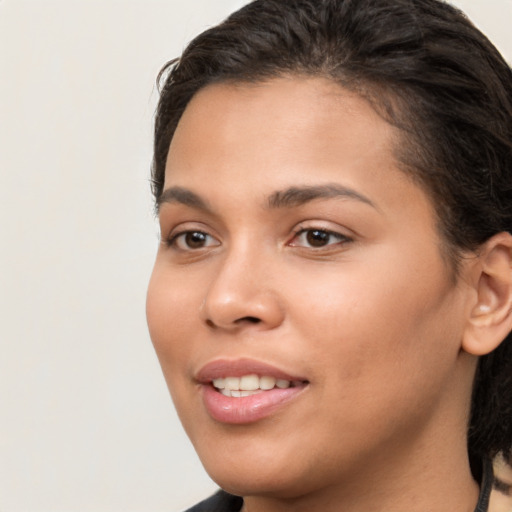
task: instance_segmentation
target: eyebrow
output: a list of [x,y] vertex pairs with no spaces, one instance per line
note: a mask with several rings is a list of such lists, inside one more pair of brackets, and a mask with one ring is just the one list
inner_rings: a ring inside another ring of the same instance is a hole
[[181,187],[172,187],[164,190],[156,202],[157,210],[158,211],[163,203],[177,203],[197,209],[204,210],[210,213],[211,209],[205,200],[195,193],[188,189]]
[[300,206],[316,199],[329,199],[333,198],[350,199],[356,200],[369,205],[377,209],[376,205],[368,198],[352,189],[336,183],[314,186],[309,186],[291,187],[282,191],[277,191],[270,195],[268,199],[268,208],[287,208]]
[[[268,198],[267,203],[267,207],[271,209],[288,208],[297,207],[318,199],[327,199],[336,198],[356,200],[369,205],[377,209],[376,205],[368,198],[352,189],[336,183],[312,186],[296,186],[273,192]],[[163,191],[156,204],[158,210],[163,203],[176,203],[208,212],[212,212],[212,209],[205,200],[195,193],[188,189],[181,187],[172,187]]]

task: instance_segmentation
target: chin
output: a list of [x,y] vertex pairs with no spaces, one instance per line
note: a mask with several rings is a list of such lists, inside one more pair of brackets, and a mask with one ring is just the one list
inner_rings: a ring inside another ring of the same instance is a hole
[[195,446],[202,463],[209,476],[223,489],[230,493],[240,496],[257,495],[278,495],[289,492],[298,475],[290,472],[290,466],[293,459],[292,455],[288,456],[286,448],[282,446],[280,451],[273,449],[271,443],[257,442],[247,439],[241,442],[233,439],[231,443],[214,442],[205,446]]
[[304,484],[303,479],[294,475],[286,474],[286,477],[282,474],[288,472],[289,467],[281,468],[277,471],[270,468],[258,468],[257,470],[251,469],[244,474],[237,472],[226,471],[225,468],[218,471],[208,472],[211,478],[223,489],[229,493],[239,496],[263,496],[275,498],[288,499],[298,497],[310,491]]
[[303,459],[303,465],[297,454],[300,450],[290,449],[282,445],[280,450],[276,450],[271,443],[260,443],[256,446],[246,449],[237,449],[240,445],[226,448],[227,453],[222,454],[217,449],[216,454],[210,454],[206,456],[199,451],[200,458],[208,474],[221,488],[230,493],[239,496],[263,496],[286,499],[298,497],[314,490],[319,482],[315,482],[312,478],[315,474],[314,468]]

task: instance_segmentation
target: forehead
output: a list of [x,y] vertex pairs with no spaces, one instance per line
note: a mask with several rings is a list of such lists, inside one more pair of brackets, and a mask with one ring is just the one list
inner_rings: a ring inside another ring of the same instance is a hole
[[[204,161],[211,168],[228,157],[240,169],[246,169],[251,163],[262,168],[270,166],[283,170],[291,166],[308,163],[312,173],[317,165],[328,162],[334,146],[343,141],[344,160],[357,160],[361,155],[384,150],[391,158],[394,142],[398,137],[397,130],[382,119],[365,99],[347,90],[330,80],[319,78],[287,77],[254,84],[237,84],[225,83],[210,85],[202,89],[192,98],[179,123],[170,146],[166,172],[166,180],[193,159],[195,166]],[[339,166],[343,165],[343,161],[338,161]]]
[[263,206],[276,191],[288,190],[292,187],[315,187],[336,184],[358,193],[384,212],[393,216],[409,209],[411,201],[422,202],[422,214],[428,214],[427,224],[436,224],[432,201],[398,164],[394,149],[400,146],[399,130],[384,120],[365,99],[329,80],[320,78],[286,77],[255,84],[221,83],[207,86],[194,96],[181,118],[170,146],[166,167],[164,190],[175,187],[183,187],[202,197],[207,203],[221,205],[229,198],[229,204],[240,211],[248,208],[253,199]]

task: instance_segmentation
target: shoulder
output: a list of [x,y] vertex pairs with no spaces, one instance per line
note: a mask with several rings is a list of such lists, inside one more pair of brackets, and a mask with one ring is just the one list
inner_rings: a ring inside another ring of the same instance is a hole
[[190,508],[185,512],[238,512],[241,510],[243,503],[243,499],[239,497],[231,495],[221,490],[214,495]]

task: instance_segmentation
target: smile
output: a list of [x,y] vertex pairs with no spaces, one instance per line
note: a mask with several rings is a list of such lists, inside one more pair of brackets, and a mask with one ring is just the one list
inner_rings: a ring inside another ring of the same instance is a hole
[[246,424],[256,422],[274,414],[279,411],[294,398],[299,396],[309,385],[309,381],[301,378],[293,377],[272,366],[252,360],[245,360],[231,361],[223,360],[212,362],[203,367],[197,376],[197,380],[201,385],[203,404],[211,418],[222,423],[237,424]]
[[281,389],[285,389],[299,385],[300,383],[284,379],[277,379],[272,376],[259,376],[256,374],[251,374],[240,377],[233,376],[222,378],[213,379],[212,385],[225,396],[238,398],[245,397],[265,392],[276,388]]

